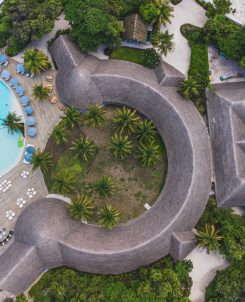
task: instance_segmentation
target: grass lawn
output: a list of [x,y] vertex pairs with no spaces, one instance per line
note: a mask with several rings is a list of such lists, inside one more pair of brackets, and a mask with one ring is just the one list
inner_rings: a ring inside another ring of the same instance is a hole
[[[67,143],[57,146],[54,142],[51,136],[45,149],[52,154],[54,158],[54,165],[45,176],[47,186],[51,193],[52,181],[52,174],[63,169],[67,168],[75,174],[77,181],[77,191],[70,195],[71,199],[75,193],[87,194],[92,198],[93,204],[96,208],[94,212],[93,222],[97,221],[97,216],[98,209],[106,205],[110,204],[119,210],[121,214],[121,222],[125,222],[140,215],[145,211],[144,206],[145,203],[152,205],[158,196],[164,185],[167,172],[167,158],[164,145],[159,135],[157,135],[156,139],[160,146],[161,152],[161,157],[156,166],[145,168],[135,159],[133,154],[122,160],[115,160],[108,148],[112,134],[114,134],[113,123],[112,119],[117,113],[116,108],[111,106],[106,108],[105,123],[102,128],[93,128],[83,125],[76,127],[70,131],[69,138]],[[91,161],[83,162],[73,157],[70,148],[73,141],[82,136],[87,136],[94,140],[97,147],[97,151],[96,155]],[[115,183],[115,192],[110,197],[104,198],[100,198],[94,193],[89,192],[88,187],[103,176],[111,176]],[[136,140],[132,134],[129,138],[133,141],[134,151],[137,144]]]
[[112,54],[110,55],[110,59],[115,59],[128,61],[136,63],[141,64],[141,57],[143,50],[139,49],[130,48],[126,47],[121,47],[113,50]]

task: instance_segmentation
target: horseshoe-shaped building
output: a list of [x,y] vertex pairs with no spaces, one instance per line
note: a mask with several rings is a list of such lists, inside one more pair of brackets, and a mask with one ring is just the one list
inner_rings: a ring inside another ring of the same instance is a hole
[[168,172],[165,186],[152,208],[143,215],[126,224],[122,224],[110,231],[104,229],[98,226],[86,224],[72,220],[67,214],[65,202],[56,198],[50,198],[44,197],[27,207],[18,218],[15,229],[15,239],[4,254],[0,256],[1,265],[0,278],[0,288],[15,294],[18,294],[27,288],[44,269],[57,267],[63,265],[87,272],[107,274],[126,272],[151,263],[170,253],[175,258],[180,259],[186,256],[194,246],[194,240],[191,231],[200,217],[204,209],[210,192],[212,173],[210,142],[206,126],[193,104],[184,100],[177,92],[177,87],[184,76],[163,61],[154,72],[134,63],[115,60],[101,60],[89,55],[82,54],[67,36],[60,36],[49,48],[58,70],[56,81],[59,96],[64,103],[79,108],[84,108],[92,103],[125,105],[135,109],[148,118],[153,121],[166,146],[168,158]]

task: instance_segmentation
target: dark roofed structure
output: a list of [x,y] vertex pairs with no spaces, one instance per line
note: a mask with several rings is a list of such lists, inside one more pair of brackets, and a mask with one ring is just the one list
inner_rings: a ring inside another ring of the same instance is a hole
[[241,206],[245,205],[245,82],[234,82],[232,83],[218,84],[214,85],[215,93],[207,92],[208,100],[208,112],[210,133],[212,145],[214,166],[215,170],[215,178],[216,196],[219,207],[226,207]]
[[[15,240],[13,244],[22,243],[19,254],[14,253],[14,246],[10,255],[7,250],[0,256],[0,263],[5,262],[4,271],[0,276],[0,288],[13,293],[18,294],[27,288],[27,283],[35,280],[41,269],[50,268],[63,265],[87,272],[105,274],[126,272],[151,263],[170,253],[178,259],[185,256],[194,246],[192,237],[190,233],[200,217],[204,209],[210,192],[212,171],[211,166],[211,152],[208,134],[204,122],[192,103],[184,101],[173,86],[161,86],[158,81],[156,73],[137,64],[115,60],[99,60],[92,57],[83,55],[79,58],[77,51],[67,37],[59,37],[50,49],[58,68],[56,83],[60,96],[65,103],[79,108],[88,106],[92,102],[97,102],[91,96],[89,89],[84,89],[84,78],[96,92],[104,104],[112,104],[123,105],[133,108],[151,120],[155,125],[165,144],[168,157],[168,173],[164,188],[151,209],[139,217],[125,224],[120,225],[109,231],[98,226],[90,225],[75,221],[69,218],[64,201],[56,199],[44,198],[32,204],[24,210],[18,219],[15,230]],[[72,49],[70,61],[75,62],[71,67],[63,58],[62,47],[66,58],[70,45]],[[71,78],[76,77],[79,72],[78,81],[66,81],[67,69]],[[21,274],[29,281],[18,282]],[[72,98],[66,90],[71,91],[76,98]],[[24,272],[22,264],[28,264]],[[31,254],[28,261],[28,250]],[[172,69],[174,77],[177,73]],[[32,267],[32,261],[36,261]]]
[[142,18],[139,14],[132,14],[132,15],[125,17],[124,21],[123,22],[123,26],[125,31],[123,34],[123,39],[126,40],[135,40],[139,42],[146,42],[147,39],[148,25]]

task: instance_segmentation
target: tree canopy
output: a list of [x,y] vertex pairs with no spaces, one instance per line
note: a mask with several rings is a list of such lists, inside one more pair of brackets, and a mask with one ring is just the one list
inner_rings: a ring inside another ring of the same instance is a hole
[[7,42],[8,46],[7,51],[8,55],[15,55],[25,47],[31,41],[41,38],[45,33],[50,32],[53,28],[55,21],[60,14],[62,9],[62,0],[44,0],[40,1],[32,0],[5,0],[3,5],[2,14],[0,21],[0,46],[4,46]]
[[77,43],[81,50],[85,52],[90,51],[95,51],[100,44],[105,44],[110,47],[120,43],[120,35],[124,30],[119,20],[123,18],[125,15],[138,10],[141,3],[145,2],[145,0],[125,0],[127,1],[119,0],[72,0],[70,1],[66,1],[64,10],[66,18],[70,23],[72,28],[70,34],[71,38]]
[[77,301],[98,302],[113,302],[117,301],[124,302],[165,302],[167,301],[190,302],[188,297],[191,284],[191,279],[188,274],[192,269],[192,263],[188,261],[173,262],[172,258],[166,257],[156,263],[148,267],[140,268],[139,270],[125,274],[115,275],[98,275],[82,273],[66,268],[51,270],[44,275],[38,283],[34,285],[30,292],[31,296],[34,297],[34,301],[41,301],[45,292],[45,301],[57,301],[64,302],[69,301],[73,302]]

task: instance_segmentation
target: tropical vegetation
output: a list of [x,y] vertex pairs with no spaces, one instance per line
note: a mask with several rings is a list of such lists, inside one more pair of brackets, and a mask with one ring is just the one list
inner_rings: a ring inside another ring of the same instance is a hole
[[65,115],[62,117],[62,121],[65,123],[68,128],[72,129],[81,122],[80,118],[80,114],[74,106],[70,106],[72,107],[66,107],[65,111]]
[[178,92],[188,100],[194,99],[195,97],[199,96],[199,86],[195,79],[194,80],[191,76],[186,79],[187,80],[182,81],[178,90]]
[[[115,208],[120,212],[120,221],[125,222],[139,215],[144,212],[143,201],[151,205],[156,199],[163,186],[166,175],[166,153],[162,141],[153,124],[148,120],[134,112],[132,117],[137,120],[133,126],[134,131],[127,134],[119,134],[114,127],[115,123],[114,119],[118,116],[118,112],[117,107],[112,106],[103,107],[103,127],[93,127],[94,123],[87,123],[88,117],[88,112],[81,113],[73,109],[71,111],[73,128],[68,125],[65,116],[54,129],[47,144],[46,149],[48,153],[53,155],[52,160],[52,166],[47,169],[44,174],[45,180],[49,191],[55,193],[62,194],[70,198],[73,202],[77,201],[77,196],[83,196],[93,201],[94,211],[90,219],[91,223],[97,223],[99,219],[99,215],[101,208],[110,205]],[[136,160],[137,150],[141,143],[145,145],[150,145],[153,139],[159,152],[159,160],[155,160],[155,153],[147,157],[147,161],[152,164],[144,168],[137,158]],[[134,111],[130,110],[130,115]],[[75,121],[73,114],[76,116]],[[75,208],[79,208],[77,204]]]
[[63,143],[67,142],[67,137],[68,139],[69,132],[67,128],[64,124],[61,123],[56,126],[58,127],[55,127],[51,135],[53,136],[51,137],[53,137],[56,144],[59,145]]
[[73,153],[76,158],[80,158],[82,160],[87,161],[96,154],[96,146],[93,141],[88,137],[80,137],[82,138],[78,139],[72,143],[72,145],[71,149]]
[[144,167],[148,167],[152,165],[155,165],[160,159],[160,148],[158,144],[154,141],[153,140],[149,142],[151,143],[146,143],[146,144],[141,142],[139,145],[137,152],[136,157],[141,162]]
[[191,279],[189,275],[192,269],[192,265],[191,261],[173,261],[170,257],[166,257],[147,267],[142,267],[135,271],[128,273],[116,275],[99,275],[83,273],[66,268],[62,268],[50,270],[44,274],[40,280],[32,287],[29,293],[34,302],[39,302],[44,300],[48,302],[55,301],[65,302],[69,301],[106,302],[113,302],[117,301],[124,302],[150,302],[169,301],[190,302],[188,297],[192,283]]
[[11,56],[15,55],[27,46],[31,41],[39,39],[45,34],[49,32],[53,29],[55,21],[62,11],[62,0],[45,0],[41,1],[31,0],[4,0],[2,8],[2,12],[0,18],[0,47],[7,45],[6,53]]
[[32,89],[32,96],[34,96],[36,100],[42,101],[47,100],[49,96],[49,89],[42,84],[35,84]]
[[160,56],[154,48],[140,49],[131,48],[127,47],[117,47],[116,49],[110,50],[107,49],[106,54],[107,52],[110,57],[110,59],[115,59],[129,61],[135,63],[140,64],[147,68],[151,69],[155,69],[158,65],[160,61]]
[[154,69],[159,65],[160,61],[160,56],[154,48],[146,48],[148,49],[144,49],[141,56],[141,61],[140,61],[143,66],[150,69]]
[[104,198],[110,196],[111,196],[115,189],[115,185],[113,180],[112,177],[104,176],[103,177],[96,181],[93,186],[94,191],[98,194],[100,198]]
[[205,91],[207,87],[210,87],[209,69],[208,50],[208,46],[203,29],[189,24],[181,25],[181,32],[185,37],[188,41],[191,48],[191,59],[189,68],[188,73],[188,81],[182,85],[190,87],[188,89],[184,88],[183,90],[186,91],[186,98],[192,100],[202,114],[205,110],[206,106],[206,96]]
[[136,111],[131,109],[124,106],[122,109],[118,109],[118,113],[116,117],[113,118],[114,126],[115,130],[121,134],[124,133],[131,133],[135,131],[135,127],[137,122],[139,119],[140,118],[136,115]]
[[41,151],[39,150],[33,154],[31,162],[34,170],[38,168],[41,168],[42,172],[45,174],[47,173],[48,169],[52,167],[53,163],[52,162],[52,155],[48,152],[44,150],[45,151]]
[[85,116],[85,124],[92,127],[101,127],[103,124],[105,120],[104,116],[105,112],[106,111],[97,104],[96,105],[92,105],[88,107],[87,112]]
[[1,124],[2,126],[7,128],[9,133],[13,134],[19,132],[19,131],[23,132],[24,128],[24,126],[23,121],[21,116],[16,116],[18,115],[14,112],[9,112],[5,118],[1,120],[2,122]]
[[154,125],[151,121],[145,119],[145,120],[140,120],[137,126],[135,131],[137,139],[141,142],[148,142],[153,141],[157,133],[156,129]]
[[163,53],[166,57],[168,55],[166,54],[173,52],[175,48],[175,42],[174,44],[173,39],[174,35],[169,33],[167,29],[165,32],[156,31],[152,39],[152,43],[160,52],[162,56]]
[[[215,228],[216,236],[218,234],[219,240],[215,239],[215,243],[213,246],[213,239],[211,246],[214,251],[219,251],[219,253],[225,257],[229,265],[226,269],[217,272],[215,277],[211,282],[206,289],[205,297],[205,301],[208,302],[218,301],[231,302],[235,301],[240,302],[244,301],[245,295],[245,252],[244,248],[245,240],[245,217],[234,213],[233,209],[228,209],[218,208],[215,199],[210,199],[203,214],[196,227],[198,232],[201,233],[207,224],[210,231],[208,233],[210,234],[211,229]],[[210,246],[210,240],[204,239],[203,243],[208,243],[203,246]],[[205,229],[204,233],[207,233]]]
[[76,189],[76,181],[75,174],[67,168],[63,168],[65,169],[55,172],[52,176],[52,183],[51,190],[56,193],[63,194],[61,195],[66,195],[72,192]]
[[119,223],[120,219],[120,214],[118,210],[110,205],[106,205],[108,206],[103,207],[100,211],[98,223],[102,226],[109,230],[111,230],[115,225]]
[[130,141],[128,136],[118,135],[117,133],[111,138],[111,142],[109,146],[109,149],[112,153],[116,159],[124,159],[126,156],[131,154],[132,152],[133,147],[132,146],[132,142]]
[[142,4],[139,11],[145,21],[149,23],[153,23],[157,29],[160,29],[161,25],[167,26],[166,25],[167,23],[171,23],[171,19],[173,16],[173,8],[170,4],[168,0],[150,0]]
[[83,195],[77,195],[72,201],[72,203],[67,206],[69,214],[73,219],[77,220],[81,220],[86,221],[90,219],[93,213],[93,210],[94,208],[91,201],[87,196]]
[[213,225],[208,225],[206,224],[203,230],[199,230],[196,234],[196,236],[199,248],[200,247],[206,249],[208,254],[213,251],[215,251],[214,252],[218,250],[220,245],[220,241],[223,239],[222,236],[219,235],[219,231],[215,229],[215,226]]
[[26,49],[24,53],[24,65],[26,69],[34,75],[39,73],[45,71],[51,67],[51,65],[49,62],[48,56],[41,50],[32,48],[28,48],[30,49]]

